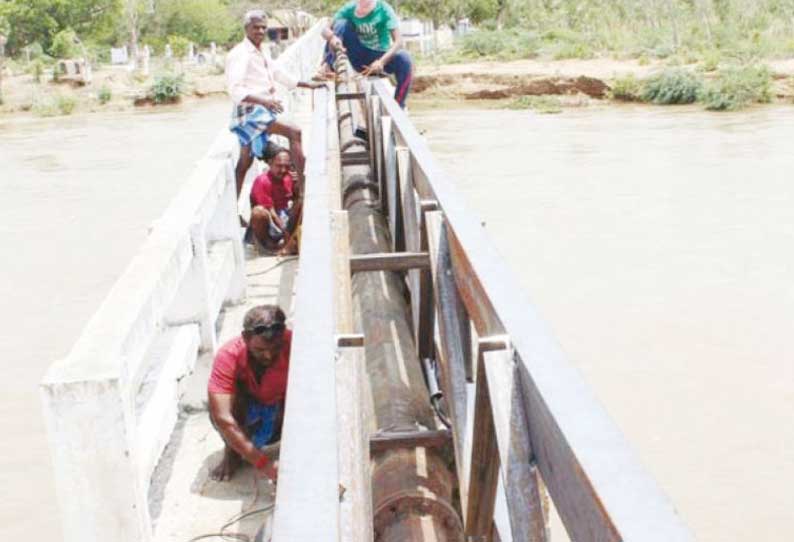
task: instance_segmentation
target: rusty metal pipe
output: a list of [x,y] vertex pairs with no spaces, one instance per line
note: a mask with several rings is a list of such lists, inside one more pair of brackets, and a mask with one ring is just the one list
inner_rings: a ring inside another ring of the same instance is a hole
[[[384,271],[355,273],[352,280],[354,317],[359,328],[363,330],[367,373],[369,377],[374,418],[370,427],[380,433],[419,431],[436,429],[436,423],[414,343],[405,283],[400,273]],[[389,449],[372,455],[372,485],[375,540],[381,542],[403,542],[409,540],[435,540],[439,542],[463,542],[463,532],[460,517],[451,504],[454,479],[448,464],[438,449],[421,447]],[[389,229],[379,207],[380,199],[370,165],[352,165],[342,167],[343,206],[349,213],[351,254],[362,254],[390,251]],[[347,153],[361,153],[367,150],[365,142],[355,137],[355,131],[366,121],[362,102],[347,99],[338,101],[339,114],[340,146]],[[335,66],[338,79],[337,92],[350,93],[359,91],[346,56],[339,53]]]

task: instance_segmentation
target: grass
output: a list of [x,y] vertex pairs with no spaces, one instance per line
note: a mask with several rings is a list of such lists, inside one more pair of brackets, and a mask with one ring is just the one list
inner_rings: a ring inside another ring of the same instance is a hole
[[41,117],[51,117],[61,115],[69,115],[73,113],[77,105],[77,100],[74,96],[45,94],[35,98],[32,107],[33,113]]
[[542,114],[556,114],[562,112],[561,102],[557,97],[553,96],[541,95],[543,96],[520,96],[513,99],[504,106],[508,109],[519,110],[531,109]]
[[480,30],[466,34],[458,43],[458,53],[464,58],[477,58],[488,57],[502,60],[528,58],[536,57],[540,48],[540,42],[536,34],[518,29],[501,30]]
[[720,71],[716,79],[706,84],[699,97],[707,109],[713,111],[733,111],[742,109],[754,103],[768,103],[771,99],[771,73],[766,66],[757,67],[753,66],[736,67],[732,66]]

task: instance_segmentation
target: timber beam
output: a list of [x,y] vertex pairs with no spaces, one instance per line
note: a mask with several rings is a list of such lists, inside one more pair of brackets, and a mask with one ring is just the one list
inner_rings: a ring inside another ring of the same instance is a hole
[[350,256],[350,265],[351,273],[373,271],[405,271],[413,269],[430,269],[430,263],[429,254],[426,252],[404,252],[396,253],[384,252],[382,253],[374,253],[354,255]]
[[445,446],[451,442],[451,434],[449,430],[445,429],[439,430],[429,430],[405,432],[381,432],[373,434],[370,438],[370,453],[373,454],[396,448],[414,448],[418,447],[433,448],[440,448]]

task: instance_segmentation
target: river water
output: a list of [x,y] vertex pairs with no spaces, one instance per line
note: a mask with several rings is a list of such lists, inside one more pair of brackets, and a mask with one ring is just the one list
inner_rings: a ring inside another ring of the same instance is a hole
[[0,306],[6,307],[0,315],[0,356],[6,373],[0,384],[0,484],[3,496],[0,506],[0,538],[7,540],[60,540],[60,532],[51,468],[37,386],[49,364],[66,355],[81,330],[146,237],[148,226],[161,215],[196,161],[203,156],[228,117],[228,103],[224,100],[208,100],[184,109],[178,107],[152,112],[119,113],[36,120],[17,118],[0,120],[0,251]]
[[532,112],[451,110],[414,111],[412,115],[444,169],[457,181],[472,211],[479,215],[504,258],[552,328],[567,355],[584,376],[701,542],[794,540],[794,255],[794,117],[792,108],[766,108],[738,114],[713,114],[690,108],[611,107],[564,111],[562,115],[539,115]]
[[[572,110],[553,117],[513,111],[443,110],[411,113],[444,167],[456,179],[471,208],[486,223],[489,233],[567,352],[702,542],[741,540],[790,542],[794,537],[794,419],[794,351],[791,340],[794,293],[791,278],[794,261],[794,189],[792,185],[794,124],[793,110],[766,108],[743,114],[713,115],[689,108],[628,108]],[[0,478],[4,495],[0,516],[2,538],[57,539],[59,524],[36,384],[50,363],[65,354],[146,235],[148,225],[160,215],[187,175],[191,163],[203,155],[228,114],[225,101],[207,101],[189,108],[30,121],[0,120],[0,248],[4,257],[0,266],[1,354],[7,372],[2,384]]]

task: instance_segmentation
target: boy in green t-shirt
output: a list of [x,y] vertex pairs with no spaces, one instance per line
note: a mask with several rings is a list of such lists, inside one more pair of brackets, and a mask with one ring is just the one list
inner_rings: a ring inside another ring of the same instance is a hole
[[399,28],[399,20],[391,6],[383,0],[351,0],[335,13],[332,26],[323,30],[323,36],[328,42],[324,66],[333,67],[336,50],[345,51],[354,69],[366,76],[383,72],[395,75],[397,81],[394,100],[403,108],[412,80],[412,64],[410,56],[403,48]]

